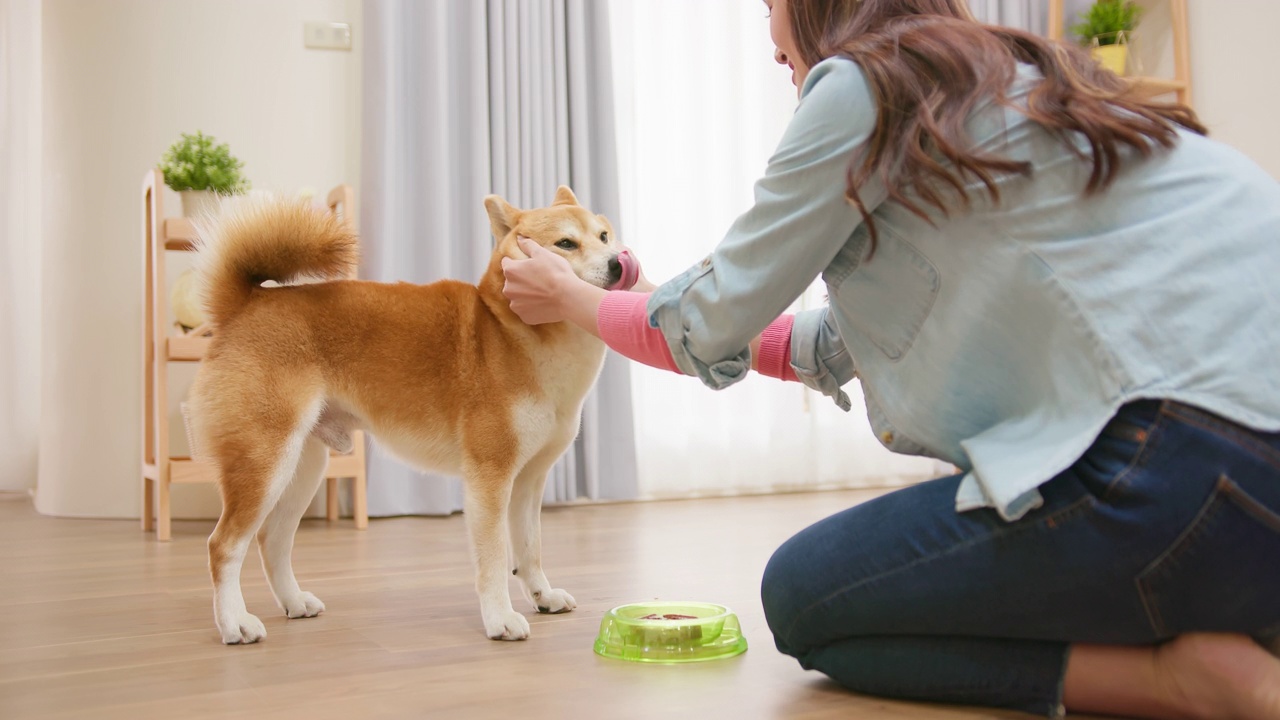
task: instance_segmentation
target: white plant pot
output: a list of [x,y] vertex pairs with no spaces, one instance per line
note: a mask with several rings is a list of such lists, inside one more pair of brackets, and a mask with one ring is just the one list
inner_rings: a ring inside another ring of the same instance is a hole
[[215,192],[208,190],[180,192],[184,217],[191,218],[213,217],[217,215],[220,207],[220,197]]

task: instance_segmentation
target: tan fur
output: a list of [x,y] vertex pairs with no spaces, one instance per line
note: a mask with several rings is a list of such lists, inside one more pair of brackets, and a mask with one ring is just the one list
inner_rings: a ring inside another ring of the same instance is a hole
[[[582,209],[569,189],[561,187],[551,208],[520,211],[494,195],[484,201],[498,245],[478,286],[449,280],[422,286],[345,280],[267,288],[262,282],[341,277],[355,260],[355,239],[328,215],[296,202],[251,200],[226,208],[201,249],[206,303],[217,333],[191,391],[192,431],[206,458],[219,468],[223,512],[208,544],[215,591],[215,619],[225,643],[254,642],[265,634],[259,621],[245,610],[237,579],[249,539],[256,534],[273,592],[289,617],[312,616],[324,608],[317,598],[298,589],[287,560],[295,528],[318,481],[312,447],[341,444],[353,428],[364,428],[392,452],[414,466],[462,476],[486,634],[496,639],[524,639],[528,622],[513,610],[505,587],[512,569],[539,610],[561,612],[574,608],[572,596],[550,587],[541,571],[537,517],[547,470],[576,436],[582,403],[603,362],[603,343],[566,323],[530,327],[519,320],[503,295],[502,257],[522,257],[515,238],[525,236],[565,257],[580,277],[603,287],[611,281],[609,263],[621,250],[606,219]],[[570,251],[555,245],[567,238],[578,245]],[[515,557],[507,560],[508,539]]]

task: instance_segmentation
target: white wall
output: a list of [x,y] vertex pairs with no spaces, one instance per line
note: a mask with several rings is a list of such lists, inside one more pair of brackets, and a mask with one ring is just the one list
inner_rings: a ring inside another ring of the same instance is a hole
[[[136,518],[140,507],[142,255],[140,192],[141,179],[180,132],[200,129],[231,145],[255,187],[290,192],[306,187],[323,193],[336,184],[357,182],[359,138],[358,45],[355,52],[308,50],[303,47],[303,22],[314,20],[352,22],[359,43],[359,0],[182,0],[115,0],[108,2],[45,0],[43,21],[44,119],[44,243],[42,420],[36,506],[44,514]],[[174,486],[174,517],[216,517],[219,505],[213,485]],[[189,367],[174,371],[171,434],[181,451],[184,435],[175,408],[193,373]],[[166,199],[168,214],[178,214],[176,194]]]
[[1275,36],[1280,24],[1280,3],[1275,0],[1189,0],[1189,16],[1194,105],[1214,137],[1238,148],[1280,180],[1280,137],[1275,133],[1276,117],[1280,115],[1280,82],[1274,77],[1280,62],[1280,44]]

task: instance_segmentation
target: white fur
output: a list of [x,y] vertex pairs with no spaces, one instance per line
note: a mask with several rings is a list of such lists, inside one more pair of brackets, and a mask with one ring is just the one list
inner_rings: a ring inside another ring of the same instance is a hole
[[278,605],[289,618],[314,617],[325,609],[324,604],[313,594],[301,590],[292,571],[291,556],[295,534],[299,523],[323,479],[328,460],[328,449],[313,436],[305,440],[293,478],[266,519],[257,536],[263,569]]

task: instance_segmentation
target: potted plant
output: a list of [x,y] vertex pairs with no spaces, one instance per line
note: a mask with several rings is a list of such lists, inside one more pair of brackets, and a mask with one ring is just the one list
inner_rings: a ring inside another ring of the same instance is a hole
[[1128,61],[1128,41],[1141,16],[1141,9],[1131,0],[1097,0],[1086,13],[1081,15],[1081,22],[1073,27],[1073,31],[1101,65],[1119,75],[1124,75]]
[[198,131],[194,134],[183,134],[163,155],[160,167],[167,185],[181,194],[184,217],[192,217],[217,212],[218,196],[244,193],[248,188],[248,181],[241,175],[242,162],[230,154],[227,144],[216,144],[215,138]]

